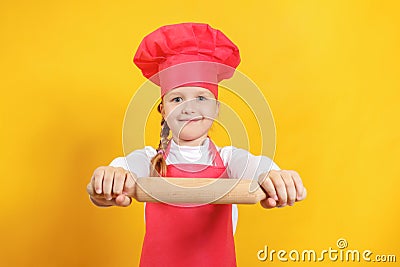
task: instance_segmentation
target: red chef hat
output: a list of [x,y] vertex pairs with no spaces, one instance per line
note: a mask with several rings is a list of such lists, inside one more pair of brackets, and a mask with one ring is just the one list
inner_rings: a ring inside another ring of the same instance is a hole
[[143,39],[138,48],[134,57],[134,62],[141,70],[144,76],[161,87],[161,96],[173,89],[180,86],[200,86],[209,89],[218,99],[218,84],[221,80],[231,78],[240,62],[239,50],[236,45],[225,36],[221,31],[214,29],[207,24],[199,23],[181,23],[161,27],[149,34]]

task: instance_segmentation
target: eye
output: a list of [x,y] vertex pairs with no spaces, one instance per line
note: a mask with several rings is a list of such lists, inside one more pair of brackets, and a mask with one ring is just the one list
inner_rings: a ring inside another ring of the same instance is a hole
[[203,96],[199,96],[198,98],[200,101],[204,101],[208,99],[207,98]]
[[177,102],[177,103],[182,101],[183,99],[180,97],[176,97],[172,99],[171,102]]

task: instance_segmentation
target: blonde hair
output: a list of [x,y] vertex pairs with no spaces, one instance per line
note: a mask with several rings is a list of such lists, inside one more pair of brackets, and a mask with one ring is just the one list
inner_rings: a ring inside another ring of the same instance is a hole
[[[157,154],[151,159],[151,163],[150,176],[161,176],[165,177],[167,173],[167,166],[166,162],[164,158],[165,151],[167,147],[169,141],[168,137],[170,132],[170,129],[165,120],[162,116],[161,125],[160,140],[159,145],[157,149]],[[161,101],[157,108],[158,112],[161,113],[161,109],[162,101]]]

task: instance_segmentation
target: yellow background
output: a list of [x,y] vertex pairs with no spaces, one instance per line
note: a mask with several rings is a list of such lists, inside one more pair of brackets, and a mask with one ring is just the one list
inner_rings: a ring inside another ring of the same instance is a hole
[[[293,169],[299,172],[309,192],[308,199],[289,208],[266,210],[259,205],[239,206],[239,222],[235,237],[238,266],[279,266],[287,263],[257,261],[256,253],[266,245],[271,249],[299,250],[336,248],[336,239],[343,237],[349,242],[349,249],[370,250],[377,254],[396,254],[399,262],[400,215],[399,202],[399,109],[400,85],[399,70],[400,25],[398,1],[250,1],[241,3],[232,1],[112,1],[3,1],[0,5],[1,144],[1,228],[0,257],[2,266],[137,266],[144,232],[143,205],[136,202],[129,208],[95,208],[89,201],[85,188],[94,169],[122,155],[122,126],[125,110],[134,92],[145,80],[132,62],[134,52],[144,36],[162,25],[187,21],[205,22],[221,30],[237,44],[241,52],[242,61],[238,69],[250,77],[262,90],[269,102],[276,122],[277,142],[275,160],[282,169]],[[297,266],[324,266],[337,265],[327,261],[320,263],[288,263]]]

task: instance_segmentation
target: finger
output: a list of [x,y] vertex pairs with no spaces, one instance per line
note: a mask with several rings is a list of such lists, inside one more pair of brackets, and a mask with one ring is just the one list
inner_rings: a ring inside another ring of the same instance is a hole
[[115,200],[116,205],[125,207],[130,205],[132,201],[131,198],[123,194],[120,195],[119,194]]
[[111,195],[112,190],[114,177],[115,173],[114,168],[106,168],[105,171],[103,183],[103,190],[104,196],[106,200],[111,200],[112,198],[112,193]]
[[282,171],[281,174],[282,177],[286,187],[287,197],[287,204],[292,207],[296,199],[296,189],[293,181],[292,174],[290,171]]
[[278,197],[278,206],[285,206],[287,202],[287,197],[286,186],[281,176],[281,172],[273,171],[272,170],[269,174],[269,176],[274,185],[276,193],[277,193]]
[[90,181],[87,185],[86,190],[89,195],[93,196],[95,194],[94,181],[94,172],[91,177]]
[[113,189],[113,193],[118,194],[118,195],[122,193],[122,191],[125,181],[127,174],[127,173],[124,169],[120,168],[119,168],[115,171],[114,176]]
[[304,188],[302,196],[297,200],[300,201],[305,199],[307,195],[307,191],[306,188]]
[[129,196],[134,197],[135,197],[135,190],[137,179],[136,175],[130,172],[128,172],[126,177],[124,186],[123,191],[123,193]]
[[268,197],[268,198],[261,200],[260,203],[263,208],[269,209],[273,208],[277,206],[277,202],[272,198]]
[[261,180],[261,187],[264,189],[268,196],[277,201],[278,201],[278,199],[274,185],[268,175],[266,175],[262,177],[261,176],[259,180]]
[[94,187],[97,194],[102,194],[102,188],[104,176],[104,169],[102,168],[97,168],[94,172]]
[[297,196],[296,195],[296,200],[300,200],[299,199],[303,194],[304,190],[304,186],[302,180],[299,175],[296,171],[292,171],[292,175],[293,181],[295,185]]
[[115,200],[114,199],[110,200],[106,200],[102,194],[101,196],[96,194],[95,196],[90,196],[91,201],[97,205],[104,206],[112,206],[112,205],[116,206]]
[[92,182],[91,182],[87,185],[86,189],[87,193],[91,196],[95,196],[96,195]]

